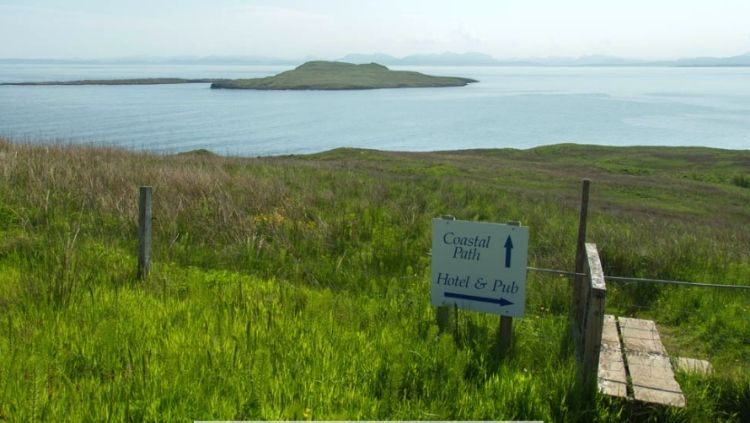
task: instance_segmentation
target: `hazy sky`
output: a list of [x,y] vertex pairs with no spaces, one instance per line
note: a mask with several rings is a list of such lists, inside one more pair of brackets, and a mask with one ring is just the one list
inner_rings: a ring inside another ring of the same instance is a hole
[[286,58],[336,58],[349,53],[368,53],[381,52],[397,56],[419,53],[465,52],[479,51],[501,58],[543,56],[574,56],[600,54],[649,59],[694,56],[727,56],[750,52],[750,0],[389,0],[369,1],[319,0],[120,0],[0,0],[0,58],[105,58],[138,56],[217,55],[262,55]]

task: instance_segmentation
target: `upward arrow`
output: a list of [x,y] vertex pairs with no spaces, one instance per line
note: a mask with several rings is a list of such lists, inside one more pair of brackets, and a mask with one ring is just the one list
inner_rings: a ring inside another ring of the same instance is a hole
[[513,243],[509,234],[504,245],[505,249],[506,249],[505,260],[505,267],[510,269],[511,265],[511,255],[513,247]]

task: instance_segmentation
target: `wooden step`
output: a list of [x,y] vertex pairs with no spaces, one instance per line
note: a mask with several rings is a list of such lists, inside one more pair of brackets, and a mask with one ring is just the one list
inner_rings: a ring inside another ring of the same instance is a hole
[[599,388],[604,394],[621,397],[627,396],[627,374],[630,378],[632,395],[635,400],[679,407],[685,407],[685,399],[680,387],[675,379],[670,359],[660,339],[660,337],[654,321],[612,316],[605,316],[599,366]]
[[604,318],[602,336],[598,373],[598,384],[600,391],[607,395],[627,398],[627,381],[624,360],[615,316],[605,314]]
[[680,387],[675,379],[670,360],[662,343],[654,321],[619,317],[618,321],[622,335],[625,357],[632,384],[634,399],[641,401],[683,407],[685,406],[685,399]]
[[680,357],[673,357],[672,362],[675,369],[688,373],[700,374],[704,375],[712,373],[712,367],[709,361],[699,359]]

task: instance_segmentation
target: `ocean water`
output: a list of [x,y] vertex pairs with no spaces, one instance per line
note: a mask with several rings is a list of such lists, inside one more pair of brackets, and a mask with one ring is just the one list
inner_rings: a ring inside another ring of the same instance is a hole
[[[222,154],[250,156],[312,153],[340,147],[353,147],[405,151],[453,150],[475,148],[525,148],[567,142],[618,146],[635,145],[704,146],[732,149],[750,149],[750,68],[658,68],[432,67],[410,67],[423,73],[470,77],[481,81],[464,87],[343,91],[275,91],[211,90],[207,84],[136,86],[0,86],[0,135],[23,142],[113,145],[131,149],[170,153],[203,148]],[[189,78],[234,78],[270,76],[291,67],[269,66],[230,66],[0,65],[0,82],[128,78],[171,76]]]

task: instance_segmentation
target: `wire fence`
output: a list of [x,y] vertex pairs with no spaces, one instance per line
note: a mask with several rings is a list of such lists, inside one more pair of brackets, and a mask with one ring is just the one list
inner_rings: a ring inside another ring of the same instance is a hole
[[[613,276],[605,275],[605,280],[609,281],[620,282],[652,283],[663,284],[678,285],[696,287],[700,287],[724,289],[729,289],[750,290],[750,285],[728,284],[719,284],[699,282],[682,281],[631,277]],[[527,267],[527,270],[544,273],[550,273],[573,277],[580,276],[584,278],[585,274],[562,270],[531,267]]]
[[[730,297],[747,297],[742,302],[746,305],[749,298],[741,293],[750,293],[750,281],[745,285],[740,285],[740,280],[733,280],[729,283],[712,283],[689,281],[604,275],[608,290],[613,289],[607,296],[611,307],[607,307],[606,311],[613,316],[652,320],[658,328],[660,339],[672,360],[680,360],[679,357],[689,357],[703,361],[712,369],[716,366],[723,369],[728,366],[726,357],[732,354],[711,349],[706,350],[701,347],[701,341],[709,344],[715,341],[716,336],[712,335],[701,322],[691,319],[676,321],[671,318],[664,320],[671,313],[663,308],[695,307],[709,290],[714,300],[720,303]],[[563,270],[528,266],[527,271],[536,273],[554,275],[567,278],[586,277],[586,274]],[[688,296],[673,303],[660,301],[659,289],[670,287]],[[747,332],[738,332],[734,330],[721,335],[746,345],[750,344]],[[746,321],[750,324],[750,317],[743,317]],[[673,364],[683,370],[683,365]],[[718,295],[719,300],[715,300],[714,294]],[[693,296],[689,291],[695,291]]]

